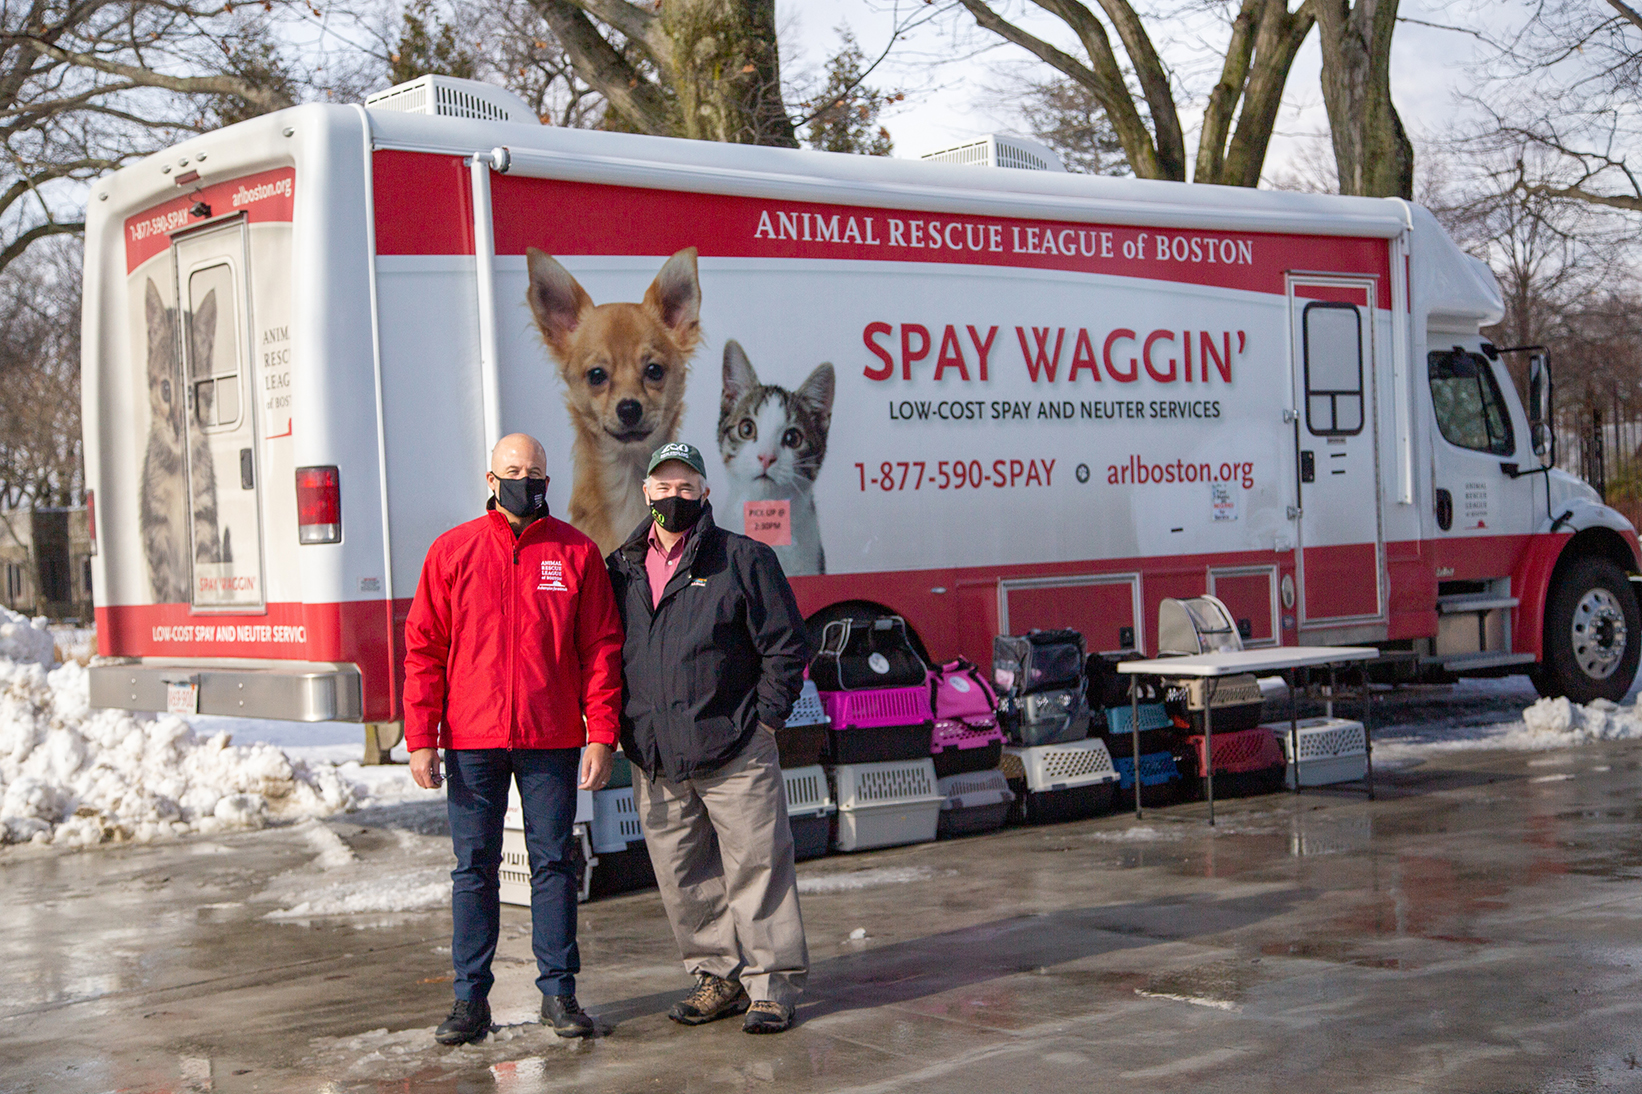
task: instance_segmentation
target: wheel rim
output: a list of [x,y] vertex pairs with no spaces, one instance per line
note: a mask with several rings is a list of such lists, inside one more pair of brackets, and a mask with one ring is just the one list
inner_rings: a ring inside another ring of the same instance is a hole
[[1599,587],[1588,590],[1575,607],[1571,630],[1572,648],[1576,662],[1583,673],[1591,679],[1606,679],[1617,669],[1626,649],[1627,633],[1624,613],[1617,597],[1608,589]]

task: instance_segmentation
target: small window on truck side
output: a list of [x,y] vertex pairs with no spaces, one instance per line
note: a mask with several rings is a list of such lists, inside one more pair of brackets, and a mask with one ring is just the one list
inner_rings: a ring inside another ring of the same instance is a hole
[[1482,356],[1455,349],[1429,353],[1428,374],[1437,425],[1444,439],[1457,446],[1500,456],[1515,454],[1515,443],[1508,410],[1492,369]]
[[1358,306],[1345,302],[1313,301],[1304,306],[1302,322],[1307,429],[1313,435],[1349,435],[1361,432],[1364,424],[1362,342],[1362,319]]

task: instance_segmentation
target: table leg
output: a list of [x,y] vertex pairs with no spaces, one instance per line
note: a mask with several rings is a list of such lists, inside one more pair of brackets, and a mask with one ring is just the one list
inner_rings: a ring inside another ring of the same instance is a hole
[[1365,661],[1361,667],[1362,678],[1363,720],[1365,735],[1365,779],[1368,799],[1373,802],[1375,796],[1372,763],[1372,694],[1369,684],[1368,666]]
[[1131,724],[1132,738],[1135,815],[1138,820],[1142,818],[1140,747],[1140,741],[1138,723],[1138,677],[1131,677]]
[[1298,795],[1301,791],[1298,748],[1298,735],[1297,702],[1295,694],[1294,677],[1298,670],[1292,669],[1285,676],[1287,688],[1290,722],[1290,743],[1289,756],[1294,778],[1294,792]]
[[1213,694],[1210,688],[1214,682],[1212,678],[1205,683],[1204,728],[1205,732],[1204,759],[1206,774],[1205,784],[1208,807],[1208,822],[1212,827],[1215,823],[1214,812],[1213,781],[1212,746],[1212,708]]

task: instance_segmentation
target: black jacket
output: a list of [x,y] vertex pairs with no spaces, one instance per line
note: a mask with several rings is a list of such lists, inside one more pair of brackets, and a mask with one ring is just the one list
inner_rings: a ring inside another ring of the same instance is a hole
[[715,526],[709,505],[694,528],[658,607],[654,607],[645,564],[650,523],[643,524],[606,559],[624,629],[621,744],[629,759],[648,774],[679,780],[720,767],[740,753],[762,722],[775,729],[783,726],[802,687],[802,674],[811,653],[804,622],[774,551],[766,545]]

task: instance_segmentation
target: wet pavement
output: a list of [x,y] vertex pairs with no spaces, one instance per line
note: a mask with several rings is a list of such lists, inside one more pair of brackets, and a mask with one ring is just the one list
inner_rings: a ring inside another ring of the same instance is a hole
[[[1546,753],[1463,751],[1380,772],[1378,801],[1341,789],[1222,802],[1212,831],[1200,804],[1105,818],[810,862],[800,866],[814,971],[797,1028],[781,1037],[747,1038],[735,1021],[689,1030],[666,1021],[665,1009],[687,986],[653,892],[583,905],[581,998],[606,1032],[594,1043],[561,1042],[536,1024],[527,910],[505,907],[493,1009],[500,1028],[483,1044],[443,1050],[430,1037],[449,1004],[448,911],[267,919],[269,894],[319,884],[326,843],[300,827],[59,856],[20,850],[0,857],[0,1089],[58,1094],[99,1091],[746,1091],[1080,1091],[1115,1082],[1130,1090],[1531,1091],[1642,1088],[1642,742],[1621,741]],[[436,809],[407,805],[329,822],[367,873],[418,878],[446,854]]]

